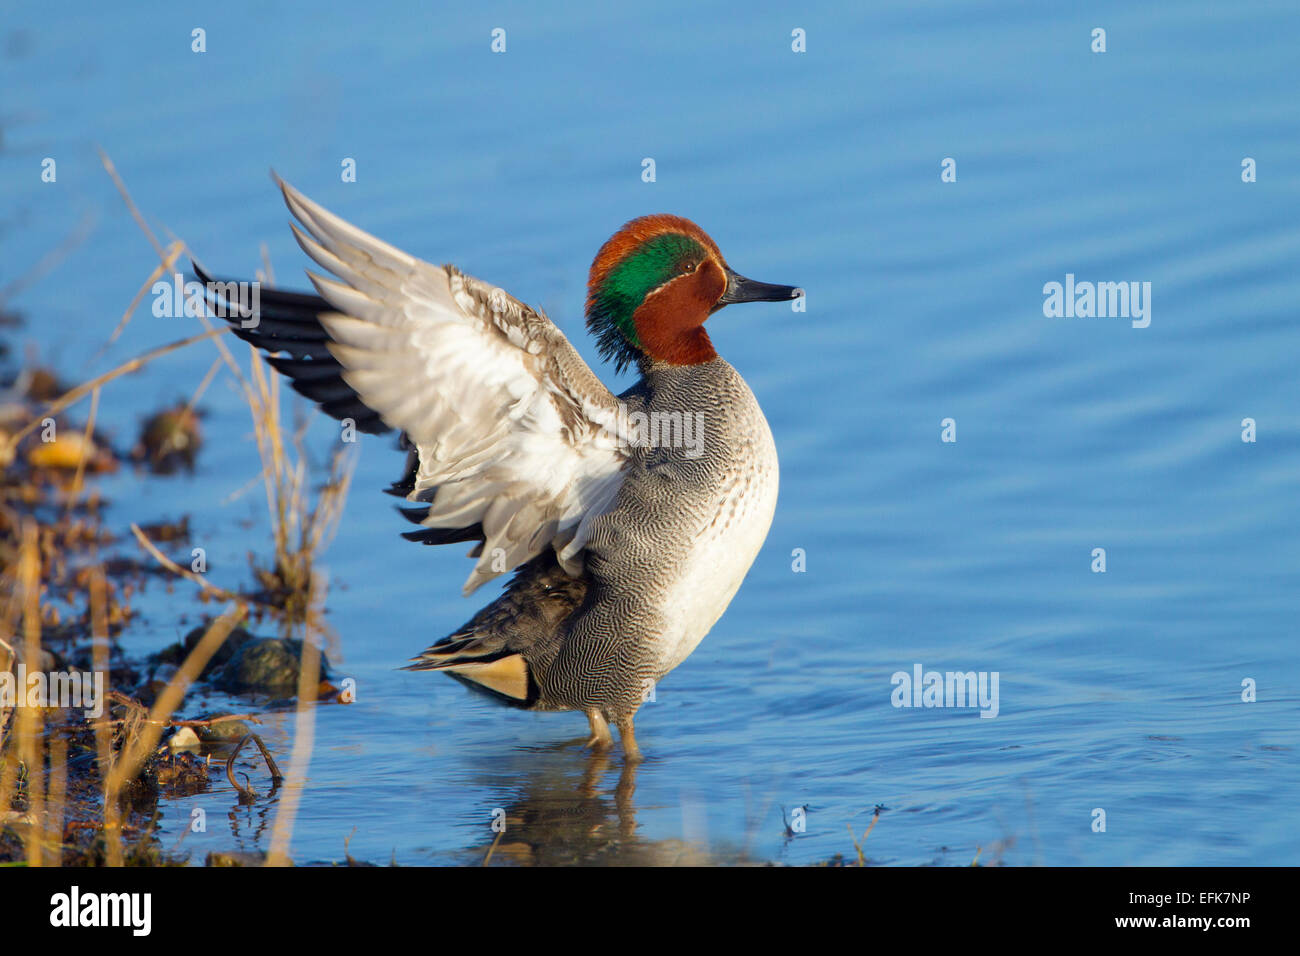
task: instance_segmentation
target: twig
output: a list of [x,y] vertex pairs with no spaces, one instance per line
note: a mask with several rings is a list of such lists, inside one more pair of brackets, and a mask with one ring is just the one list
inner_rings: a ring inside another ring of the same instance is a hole
[[[84,820],[72,820],[66,822],[64,826],[64,831],[91,830],[97,830],[104,828],[104,823],[100,822]],[[122,824],[120,828],[124,831],[138,831],[138,827],[128,824]]]
[[481,865],[485,867],[489,864],[494,852],[506,831],[503,829],[498,831]]
[[175,262],[185,252],[186,246],[180,242],[175,242],[168,248],[165,258],[153,270],[135,295],[107,340],[89,361],[94,362],[109,349],[125,329],[139,304],[157,281],[175,268]]
[[133,778],[146,756],[156,748],[161,736],[163,724],[180,704],[186,689],[198,676],[204,667],[248,610],[243,604],[235,602],[210,626],[160,693],[149,714],[149,722],[139,734],[133,735],[124,745],[122,755],[108,776],[106,787],[106,799],[113,799],[127,781]]
[[48,405],[41,413],[25,426],[10,436],[6,444],[12,450],[46,418],[59,413],[102,385],[124,375],[137,371],[155,358],[203,340],[217,337],[225,333],[226,328],[214,328],[208,331],[153,349],[89,381],[75,387]]
[[[144,718],[139,722],[143,724],[159,725],[163,727],[205,727],[224,722],[238,720],[261,724],[261,718],[255,715],[247,714],[231,714],[202,719],[171,719],[160,721]],[[89,728],[110,727],[126,723],[126,718],[104,718],[87,724]],[[112,693],[105,695],[112,697]],[[141,709],[143,705],[137,704]]]
[[87,462],[90,456],[89,452],[93,435],[93,430],[97,415],[100,395],[100,390],[97,386],[91,393],[91,404],[84,431],[81,451],[71,489],[68,494],[65,516],[70,516],[82,489]]
[[114,164],[102,148],[97,147],[101,162],[113,181],[127,206],[129,211],[154,248],[160,261],[165,261],[166,255],[161,244],[147,225],[142,214],[131,197],[123,181],[117,172]]
[[216,373],[223,363],[223,359],[219,356],[209,369],[191,397],[184,409],[184,414],[188,414],[192,412],[201,397],[214,377]]
[[242,738],[228,758],[226,764],[226,774],[229,781],[246,801],[256,798],[256,793],[251,786],[239,784],[235,779],[233,771],[234,761],[244,746],[249,740],[253,740],[258,747],[271,775],[273,785],[278,785],[282,782],[283,778],[273,758],[263,742],[260,736],[254,733],[249,733]]
[[261,724],[261,717],[249,714],[225,714],[203,719],[170,720],[171,726],[184,727],[207,727],[215,724],[230,721],[239,720]]
[[872,821],[864,833],[860,841],[856,838],[852,824],[847,824],[852,839],[857,853],[858,861],[859,866],[865,866],[865,859],[862,847],[870,833],[874,828],[880,816],[880,808],[878,807],[874,810]]
[[160,551],[144,533],[136,523],[132,522],[130,528],[142,547],[169,571],[198,585],[205,591],[218,599],[256,604],[263,607],[272,607],[247,596],[212,585],[200,575],[179,565]]

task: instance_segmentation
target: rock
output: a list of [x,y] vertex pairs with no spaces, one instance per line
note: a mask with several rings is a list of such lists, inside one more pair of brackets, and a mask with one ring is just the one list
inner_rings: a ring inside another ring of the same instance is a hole
[[69,426],[58,432],[55,440],[35,442],[29,449],[27,455],[28,464],[34,468],[74,470],[84,465],[87,472],[96,473],[116,470],[116,462],[110,450],[98,446],[81,431],[73,429]]
[[181,750],[197,750],[200,744],[200,738],[193,728],[184,726],[177,729],[168,741],[168,746],[173,752]]
[[[302,646],[302,640],[278,638],[259,638],[243,643],[230,660],[215,677],[214,683],[217,688],[230,693],[281,696],[295,694],[298,686]],[[326,677],[327,663],[322,653],[321,662],[321,676]]]
[[153,472],[161,474],[170,474],[181,466],[192,471],[201,440],[197,413],[185,402],[181,402],[152,416],[143,424],[139,440],[132,452],[132,458],[146,463]]
[[60,383],[55,373],[52,369],[44,367],[37,367],[24,372],[21,382],[26,396],[36,402],[44,403],[52,401],[69,390],[66,386]]
[[[199,738],[206,743],[213,743],[227,741],[238,741],[253,731],[249,724],[242,720],[235,719],[217,721],[207,726],[196,727]],[[211,715],[205,715],[205,719]]]
[[[169,664],[179,666],[207,632],[209,625],[202,625],[191,630],[182,641],[168,646],[150,658],[155,665]],[[242,628],[235,628],[205,666],[200,675],[200,679],[205,679],[228,663],[240,646],[254,639],[254,636]]]

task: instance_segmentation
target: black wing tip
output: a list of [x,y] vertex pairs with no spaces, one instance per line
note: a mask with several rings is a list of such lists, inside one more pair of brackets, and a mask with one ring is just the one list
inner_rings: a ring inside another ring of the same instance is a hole
[[[483,542],[486,537],[481,522],[472,525],[458,528],[424,528],[420,530],[400,533],[402,537],[409,541],[430,545],[452,544],[470,541]],[[423,519],[415,517],[413,513],[422,511],[427,513],[427,509],[399,508],[405,517],[417,524]]]
[[421,524],[428,515],[429,506],[417,507],[410,507],[396,506],[396,510],[401,514],[409,521],[414,524]]

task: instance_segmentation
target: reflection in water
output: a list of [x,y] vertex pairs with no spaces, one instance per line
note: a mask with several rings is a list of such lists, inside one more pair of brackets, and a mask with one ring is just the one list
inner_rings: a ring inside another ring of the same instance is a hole
[[[237,799],[227,814],[235,848],[242,851],[257,851],[265,849],[269,844],[271,828],[274,822],[279,801],[278,796],[278,787],[272,787],[267,796],[252,802]],[[237,794],[230,794],[237,798]]]
[[[269,782],[269,789],[264,792],[253,786],[248,773],[240,770],[235,772],[242,778],[246,793],[241,793],[237,790],[221,788],[221,792],[229,794],[234,800],[227,814],[235,849],[250,852],[262,851],[269,845],[271,831],[278,810],[280,785],[276,781]],[[216,754],[224,764],[227,751],[235,750],[238,754],[238,749],[228,744],[213,747],[209,755]],[[252,759],[247,757],[238,765],[252,771],[254,765]],[[227,766],[227,777],[233,771]]]
[[638,765],[625,762],[620,754],[587,752],[580,757],[569,745],[564,745],[581,763],[542,762],[519,772],[516,797],[503,807],[505,829],[471,851],[472,857],[491,865],[700,865],[718,861],[704,847],[677,839],[649,840],[638,837],[635,796]]

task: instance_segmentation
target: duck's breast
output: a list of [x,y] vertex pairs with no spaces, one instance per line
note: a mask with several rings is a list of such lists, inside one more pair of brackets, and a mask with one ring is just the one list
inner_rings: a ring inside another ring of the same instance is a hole
[[[726,362],[719,359],[701,366],[671,367],[651,373],[646,411],[651,428],[658,420],[658,446],[647,450],[639,480],[656,489],[658,498],[650,524],[656,527],[656,541],[646,559],[658,565],[661,587],[657,588],[659,634],[654,638],[654,669],[657,679],[681,663],[698,645],[728,607],[763,544],[773,518],[779,486],[778,459],[770,428],[750,388]],[[675,432],[678,411],[683,413],[681,432]]]

